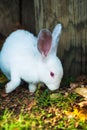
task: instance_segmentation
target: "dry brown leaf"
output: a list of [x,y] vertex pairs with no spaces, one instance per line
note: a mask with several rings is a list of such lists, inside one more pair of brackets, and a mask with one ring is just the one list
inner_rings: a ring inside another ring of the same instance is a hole
[[81,83],[70,83],[70,86],[71,90],[72,90],[78,87],[85,87],[87,86]]
[[83,84],[87,84],[87,76],[85,75],[81,75],[77,77],[76,81]]
[[78,87],[78,83],[70,83],[70,88],[73,89],[77,87]]
[[75,87],[74,92],[75,92],[86,98],[87,98],[87,88],[83,87],[82,88],[80,87],[76,88]]
[[83,101],[77,104],[80,106],[81,107],[87,107],[87,101]]
[[4,91],[6,90],[3,90],[1,94],[1,95],[3,98],[9,95]]
[[32,108],[32,107],[36,105],[36,101],[34,100],[32,100],[30,104],[29,102],[29,104],[26,109],[26,110],[30,111]]

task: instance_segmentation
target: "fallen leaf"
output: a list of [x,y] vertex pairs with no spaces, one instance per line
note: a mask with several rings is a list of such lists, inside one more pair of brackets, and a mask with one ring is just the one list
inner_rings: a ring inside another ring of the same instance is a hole
[[78,87],[78,83],[70,83],[70,88],[73,89],[77,87]]
[[53,99],[53,100],[58,98],[58,94],[56,93],[54,93],[50,95],[50,98]]
[[77,104],[80,106],[81,107],[87,107],[87,101],[83,101]]
[[79,87],[77,88],[76,88],[73,90],[74,92],[79,94],[84,97],[87,98],[87,88],[83,87]]
[[85,75],[81,75],[77,77],[76,81],[82,84],[87,84],[87,76]]
[[27,107],[26,110],[30,111],[32,108],[32,107],[36,105],[36,101],[34,100],[32,100]]
[[7,97],[8,95],[5,91],[4,89],[1,94],[2,97]]

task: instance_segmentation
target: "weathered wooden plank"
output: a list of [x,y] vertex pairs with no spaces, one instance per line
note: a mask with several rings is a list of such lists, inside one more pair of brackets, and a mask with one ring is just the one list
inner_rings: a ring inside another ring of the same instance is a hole
[[6,35],[7,35],[11,32],[18,22],[19,20],[19,0],[0,0],[0,32]]
[[80,74],[85,73],[87,74],[87,53],[86,48],[87,50],[87,0],[34,0],[35,14],[36,30],[37,34],[41,28],[45,27],[50,29],[51,31],[55,25],[56,24],[60,22],[62,23],[63,27],[62,35],[61,36],[60,43],[58,49],[58,54],[63,63],[63,64],[65,75],[70,76],[68,75],[73,75],[75,76]]
[[34,1],[32,0],[22,0],[22,11],[21,9],[22,13],[21,12],[22,16],[22,20],[20,21],[22,21],[22,25],[28,30],[33,33],[35,33],[35,16],[34,5]]

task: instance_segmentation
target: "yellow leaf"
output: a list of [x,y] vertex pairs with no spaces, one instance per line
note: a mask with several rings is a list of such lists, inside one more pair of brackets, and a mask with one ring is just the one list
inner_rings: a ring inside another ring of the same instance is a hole
[[75,92],[86,98],[87,98],[87,88],[83,87],[82,88],[78,87],[79,88],[74,89],[74,93]]

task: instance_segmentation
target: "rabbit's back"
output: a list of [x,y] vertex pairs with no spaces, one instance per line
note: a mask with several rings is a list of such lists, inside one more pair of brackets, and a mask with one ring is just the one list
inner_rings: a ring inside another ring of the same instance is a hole
[[12,65],[19,66],[23,66],[21,65],[25,64],[23,65],[28,64],[32,61],[33,63],[36,55],[37,56],[38,55],[37,46],[37,38],[32,34],[27,31],[22,30],[18,30],[16,31],[11,34],[10,35],[6,40],[2,48],[0,56],[0,62],[2,63],[0,63],[2,71],[6,74],[7,74],[7,78],[8,77],[8,73],[10,73],[11,69],[14,66]]
[[4,52],[7,57],[9,55],[10,56],[14,55],[13,56],[17,54],[19,55],[20,54],[26,54],[24,53],[28,51],[29,53],[33,53],[36,49],[37,44],[36,37],[32,34],[27,31],[22,30],[18,30],[14,32],[6,39],[6,40],[2,49],[1,53],[3,53],[4,55]]

